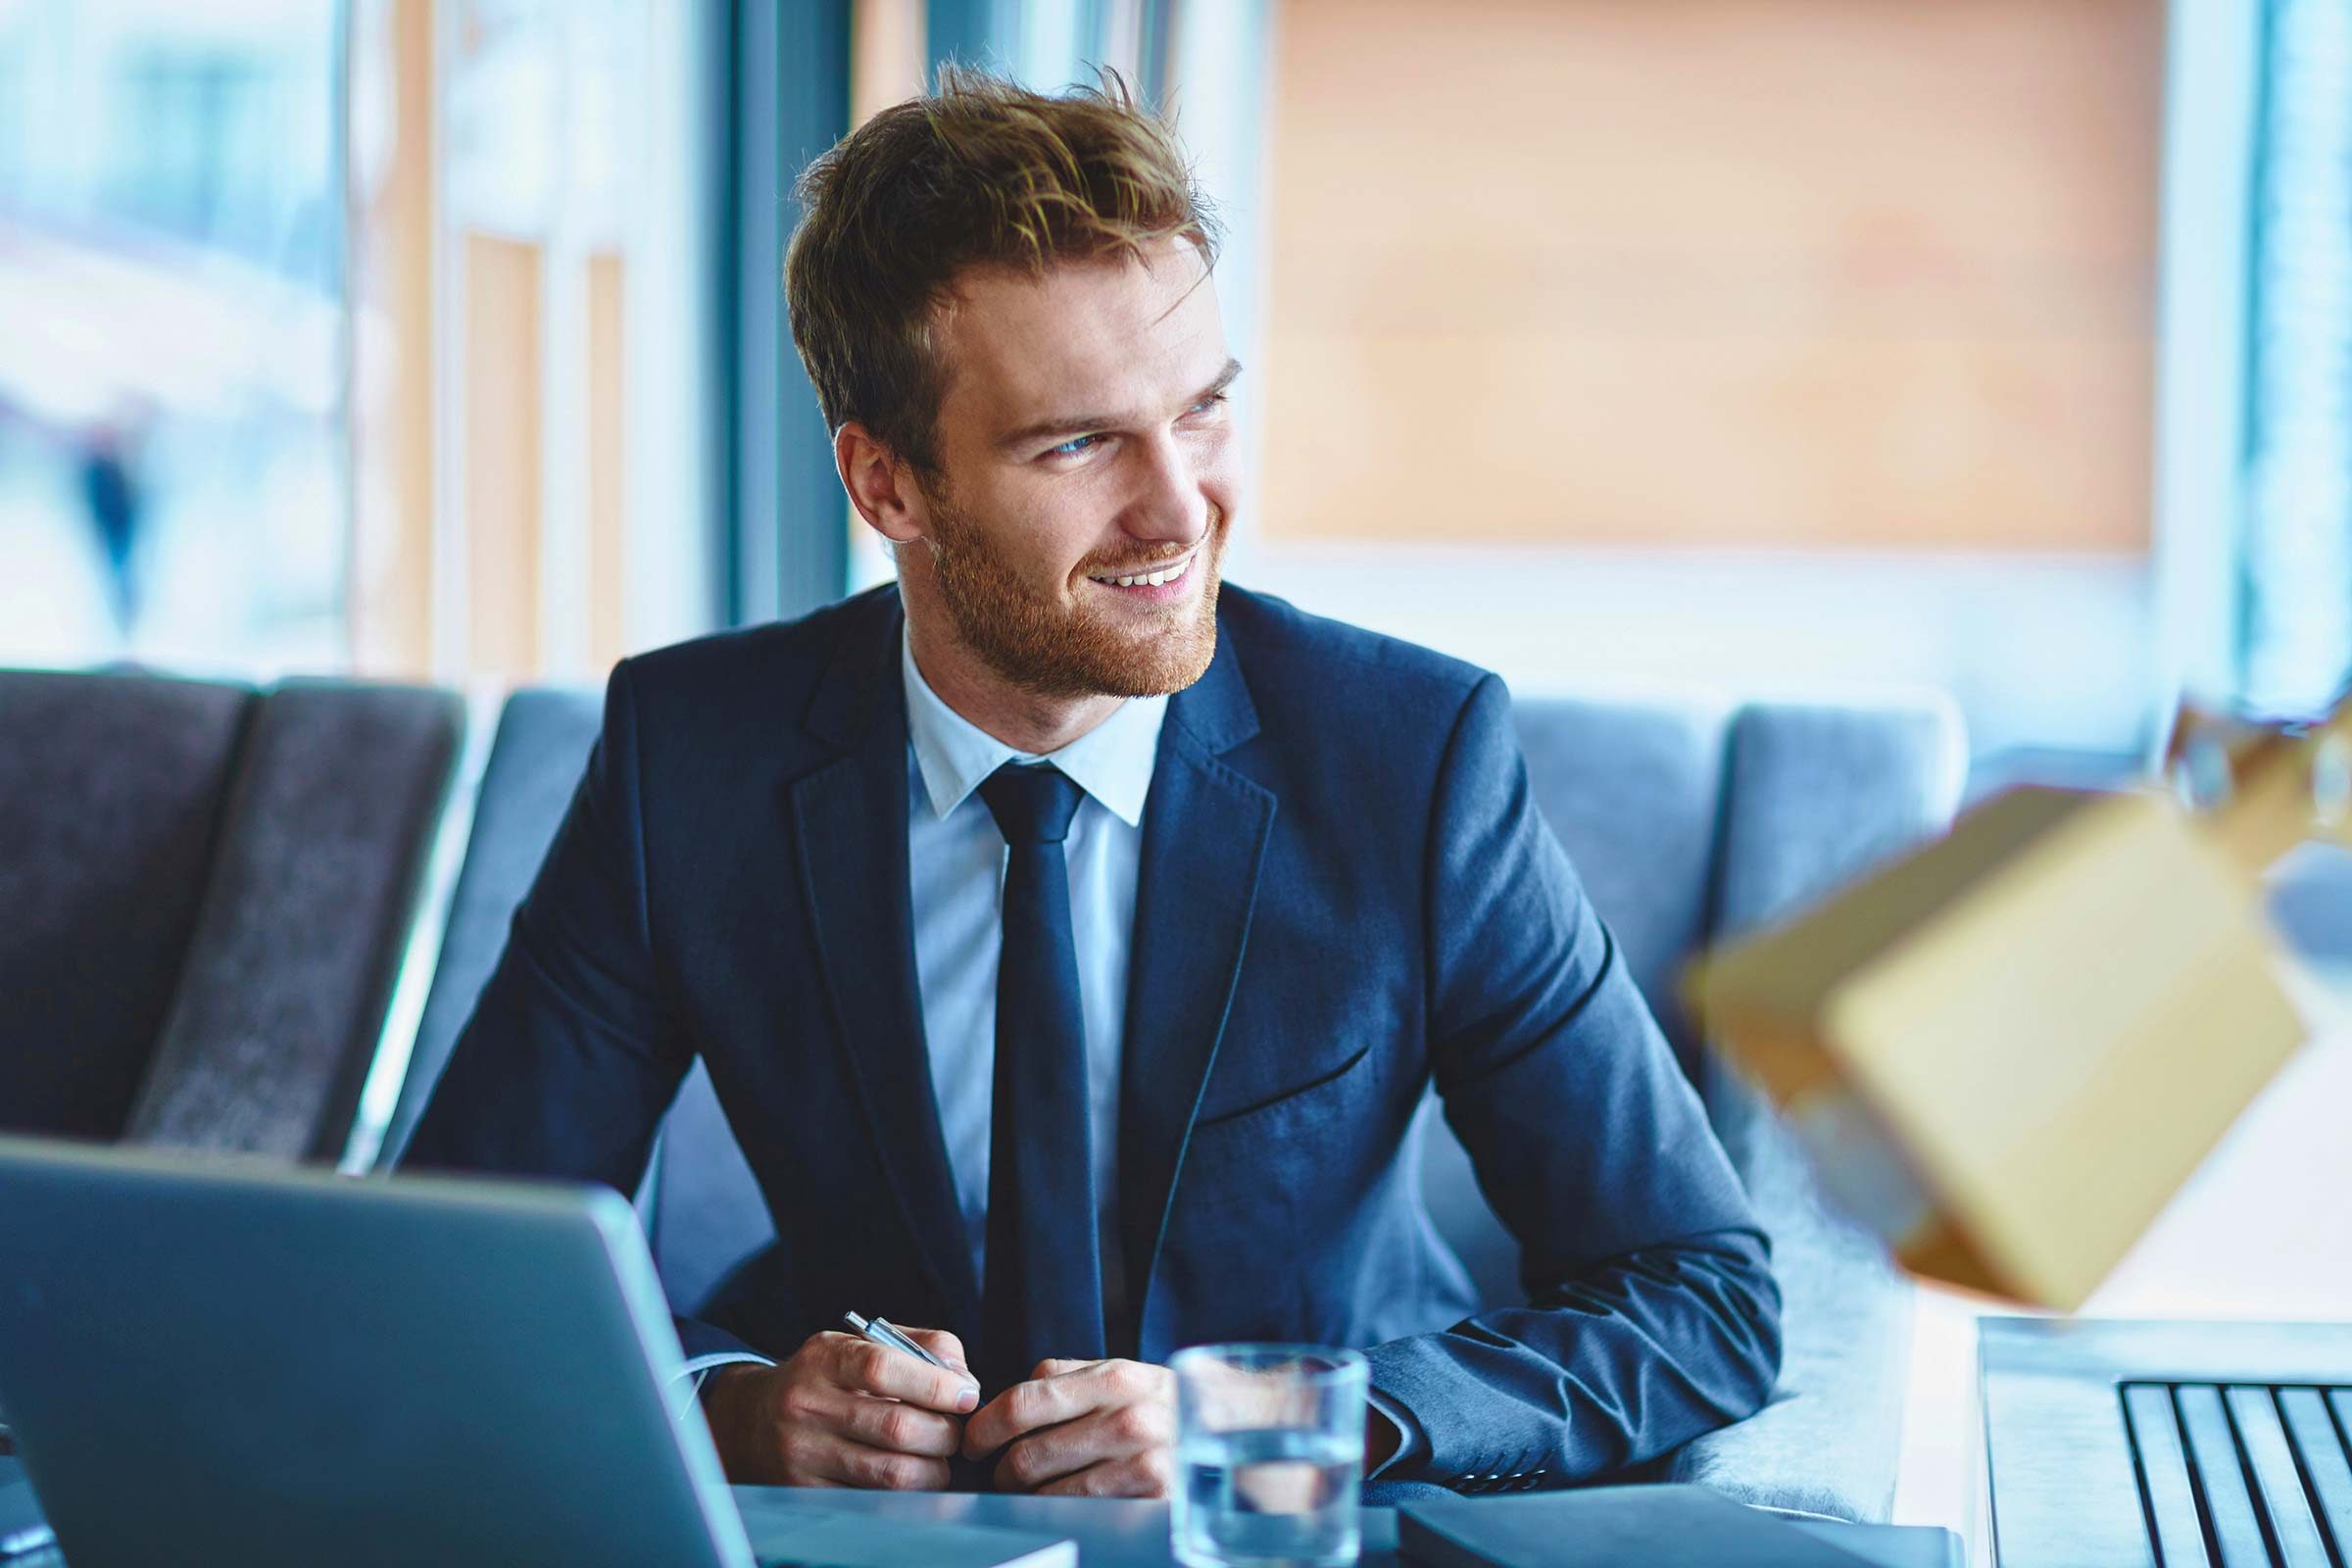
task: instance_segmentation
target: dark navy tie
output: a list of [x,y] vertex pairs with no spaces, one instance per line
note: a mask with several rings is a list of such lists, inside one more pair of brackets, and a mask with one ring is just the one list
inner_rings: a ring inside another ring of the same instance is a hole
[[1037,1361],[1050,1357],[1095,1359],[1105,1351],[1082,1013],[1063,843],[1084,792],[1054,766],[1006,763],[978,787],[1009,849],[1003,893],[1003,941],[997,985],[990,1165],[981,1341],[976,1364],[988,1395],[1028,1378]]

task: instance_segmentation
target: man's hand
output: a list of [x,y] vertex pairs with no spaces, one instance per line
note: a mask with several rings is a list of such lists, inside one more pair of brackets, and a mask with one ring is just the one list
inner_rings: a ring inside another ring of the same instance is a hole
[[964,1432],[961,1416],[974,1408],[979,1395],[956,1337],[942,1330],[903,1329],[907,1336],[954,1368],[945,1372],[906,1354],[848,1334],[824,1331],[811,1337],[781,1366],[726,1365],[710,1372],[701,1399],[731,1483],[907,1490],[945,1490],[949,1480],[948,1457],[956,1453]]
[[975,1460],[999,1453],[993,1473],[998,1490],[1051,1494],[1163,1497],[1172,1489],[1175,1391],[1173,1374],[1166,1367],[1119,1359],[1085,1361],[1051,1359],[1039,1363],[1030,1379],[1001,1393],[965,1422],[962,1451]]

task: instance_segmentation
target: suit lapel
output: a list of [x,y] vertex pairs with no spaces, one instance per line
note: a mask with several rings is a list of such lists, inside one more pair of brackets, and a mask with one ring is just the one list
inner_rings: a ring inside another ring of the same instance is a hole
[[1124,1025],[1120,1126],[1120,1223],[1132,1318],[1141,1339],[1151,1284],[1195,1113],[1219,1047],[1246,948],[1258,878],[1276,806],[1273,794],[1225,763],[1218,756],[1256,733],[1256,718],[1228,639],[1223,637],[1203,678],[1170,700],[1146,810]]
[[913,956],[908,848],[907,726],[897,660],[901,620],[896,593],[891,591],[843,608],[853,619],[807,717],[809,731],[843,749],[845,756],[793,783],[789,793],[806,899],[837,1032],[878,1155],[926,1266],[960,1333],[978,1327],[979,1298],[936,1106]]

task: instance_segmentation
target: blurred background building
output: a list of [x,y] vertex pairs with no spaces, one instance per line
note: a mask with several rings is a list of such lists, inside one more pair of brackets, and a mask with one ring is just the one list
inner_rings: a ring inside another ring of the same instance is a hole
[[0,662],[402,675],[461,684],[591,679],[627,651],[816,606],[889,569],[849,525],[818,418],[784,330],[778,276],[800,165],[951,55],[1054,89],[1108,65],[1172,106],[1233,233],[1221,271],[1257,479],[1230,576],[1488,663],[1525,692],[1706,689],[1739,696],[1948,691],[1968,717],[1982,784],[2016,776],[2108,778],[2145,753],[2181,687],[2278,713],[2316,709],[2352,672],[2352,0],[0,0]]

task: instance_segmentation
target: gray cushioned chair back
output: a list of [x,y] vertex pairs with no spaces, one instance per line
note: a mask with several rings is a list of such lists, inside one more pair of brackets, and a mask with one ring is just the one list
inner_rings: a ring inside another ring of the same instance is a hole
[[401,962],[463,731],[463,705],[446,691],[330,681],[290,681],[264,697],[248,734],[203,906],[157,1053],[124,1136],[136,1142],[332,1161],[344,1154]]
[[0,1130],[112,1141],[122,1134],[149,1067],[194,926],[243,732],[256,696],[247,688],[135,675],[0,670]]
[[2271,869],[2266,882],[2268,907],[2272,922],[2292,953],[2328,978],[2352,980],[2352,848],[2313,840],[2292,851]]
[[1795,912],[1948,824],[1958,803],[1965,767],[1959,722],[1950,710],[1937,706],[1862,708],[1775,704],[1746,707],[1733,718],[1721,871],[1710,926],[1718,936],[1740,934]]
[[24,673],[0,677],[0,906],[25,912],[0,932],[0,991],[13,1001],[0,1053],[0,1122],[42,1132],[326,1159],[343,1154],[376,1046],[457,747],[463,712],[444,692],[322,681],[292,681],[268,693],[139,675]]
[[398,1100],[379,1153],[379,1163],[388,1169],[404,1151],[460,1032],[504,949],[513,916],[531,884],[584,770],[601,720],[598,701],[588,692],[548,688],[516,691],[504,706],[490,752],[472,798],[472,819],[461,871],[451,897],[434,973]]
[[[1732,722],[1720,854],[1707,928],[1719,942],[1792,915],[1949,823],[1957,805],[1965,769],[1958,719],[1947,710],[1933,707],[1865,709],[1794,705],[1757,705],[1740,711]],[[1710,1053],[1692,1062],[1715,1124],[1740,1163],[1758,1117],[1768,1115],[1762,1102]]]
[[698,1061],[683,1084],[663,1126],[653,1192],[640,1196],[641,1207],[650,1207],[654,1255],[665,1289],[684,1311],[699,1311],[740,1265],[766,1249],[776,1233],[762,1194],[720,1106],[705,1067]]

